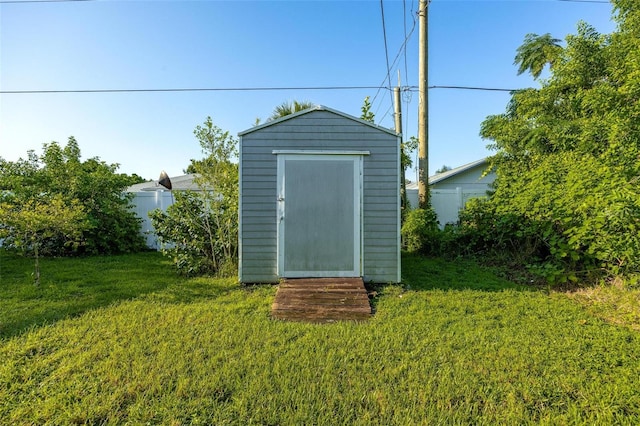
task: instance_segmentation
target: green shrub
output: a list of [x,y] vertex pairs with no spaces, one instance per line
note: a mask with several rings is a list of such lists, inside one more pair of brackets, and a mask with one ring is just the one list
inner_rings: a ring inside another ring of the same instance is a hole
[[564,228],[548,220],[534,220],[524,214],[501,212],[493,200],[470,200],[460,215],[461,221],[457,234],[456,245],[461,253],[487,256],[492,259],[500,259],[507,264],[526,269],[530,273],[543,279],[552,284],[569,281],[577,281],[579,275],[585,276],[594,269],[595,259],[579,247],[572,246]]
[[415,209],[408,212],[401,230],[403,246],[407,251],[430,255],[439,253],[440,249],[440,232],[437,217],[433,209],[430,207],[426,209]]
[[[237,256],[228,256],[223,243],[223,239],[217,238],[220,230],[210,204],[200,194],[191,191],[177,192],[175,194],[175,203],[168,208],[166,212],[157,209],[149,213],[156,233],[163,247],[162,252],[171,258],[178,273],[187,276],[205,275],[220,276],[230,276],[237,273]],[[237,253],[237,245],[231,248],[233,253]]]
[[[577,25],[577,34],[568,35],[563,46],[548,36],[528,35],[517,56],[521,72],[529,70],[536,79],[542,66],[550,64],[549,77],[538,80],[540,87],[514,91],[504,113],[488,117],[481,125],[481,136],[490,141],[489,148],[497,151],[492,160],[497,176],[489,217],[472,217],[471,223],[477,223],[476,231],[497,244],[513,240],[520,249],[524,238],[532,237],[534,258],[528,260],[531,269],[553,281],[577,279],[579,275],[632,276],[640,271],[640,129],[638,123],[640,105],[637,88],[640,82],[639,40],[640,18],[636,1],[614,0],[614,20],[619,24],[612,34],[600,34],[584,21]],[[495,222],[487,224],[484,218]]]
[[[131,207],[131,197],[123,194],[127,186],[143,180],[139,177],[117,173],[118,164],[107,164],[96,157],[81,161],[80,144],[71,136],[64,148],[56,142],[45,144],[41,156],[30,150],[26,161],[22,158],[15,162],[6,161],[0,158],[0,201],[27,225],[30,217],[34,212],[29,210],[28,206],[40,205],[42,209],[54,211],[51,200],[59,200],[61,206],[77,206],[73,215],[83,216],[80,236],[70,239],[68,232],[37,232],[37,226],[33,226],[27,232],[38,234],[40,254],[44,256],[64,256],[82,254],[111,254],[141,251],[145,249],[144,239],[140,234],[140,220]],[[3,247],[31,254],[34,250],[33,244],[23,244],[24,232],[19,227],[2,224]],[[68,224],[58,229],[68,228]]]
[[209,116],[203,124],[196,127],[194,133],[206,155],[203,160],[193,161],[188,170],[198,174],[194,181],[203,191],[175,193],[175,203],[164,212],[157,210],[150,213],[152,223],[161,242],[165,244],[164,253],[171,257],[179,273],[190,276],[203,274],[219,276],[231,276],[237,274],[238,254],[238,165],[232,161],[237,157],[237,140],[214,124]]

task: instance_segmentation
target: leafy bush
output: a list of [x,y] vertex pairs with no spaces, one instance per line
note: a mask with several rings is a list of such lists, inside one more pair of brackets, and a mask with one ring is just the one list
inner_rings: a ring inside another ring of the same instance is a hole
[[[137,176],[130,176],[116,173],[118,165],[105,163],[96,158],[81,161],[80,150],[76,140],[71,136],[63,149],[57,142],[44,145],[42,156],[29,151],[28,158],[12,162],[0,159],[0,202],[18,218],[28,225],[30,216],[40,211],[65,211],[71,209],[77,223],[83,225],[76,227],[77,232],[69,232],[68,225],[51,228],[46,233],[38,232],[36,223],[32,221],[28,232],[33,235],[38,234],[38,247],[41,255],[108,254],[139,251],[145,249],[144,240],[140,234],[140,221],[131,208],[130,198],[123,194],[125,187],[142,180]],[[34,252],[33,243],[24,244],[24,229],[15,226],[15,219],[12,226],[6,222],[1,224],[4,247],[28,253]]]
[[550,78],[539,80],[541,88],[515,91],[505,113],[488,117],[482,124],[481,136],[492,141],[491,148],[497,151],[493,159],[497,175],[495,191],[488,204],[468,213],[467,226],[472,230],[470,243],[495,244],[494,249],[527,256],[522,264],[551,281],[577,280],[581,275],[603,273],[610,276],[637,274],[640,270],[640,131],[637,118],[640,113],[638,90],[640,79],[640,40],[637,36],[640,26],[640,12],[633,2],[614,0],[618,30],[610,35],[602,35],[585,23],[579,23],[577,34],[567,36],[563,48],[548,36],[528,35],[516,58],[521,71],[530,69],[536,79],[544,65],[551,65]]
[[180,274],[187,276],[204,275],[234,275],[238,269],[235,261],[226,256],[220,241],[217,237],[216,219],[205,199],[199,193],[188,191],[178,191],[174,193],[175,203],[168,208],[166,212],[155,210],[149,214],[159,239],[163,246],[163,253],[172,259],[175,267]]
[[576,250],[572,250],[562,230],[549,221],[534,220],[523,214],[500,212],[493,200],[478,200],[470,201],[460,214],[461,222],[457,231],[456,246],[466,254],[472,254],[486,256],[488,260],[501,262],[506,266],[523,269],[552,283],[564,282],[568,280],[576,281],[576,271],[585,269],[584,265],[592,260],[587,256],[580,256]]
[[175,203],[164,212],[157,210],[149,214],[160,241],[164,244],[163,253],[172,258],[175,267],[180,274],[190,276],[203,274],[219,276],[232,276],[237,273],[238,253],[238,165],[231,161],[237,157],[237,141],[228,133],[213,124],[209,116],[202,126],[197,126],[194,132],[206,156],[203,160],[193,161],[188,170],[199,174],[195,181],[203,191],[195,192],[175,192]]
[[408,212],[401,230],[401,234],[404,248],[408,251],[431,255],[440,253],[440,231],[438,226],[437,215],[431,207],[426,209],[415,209]]

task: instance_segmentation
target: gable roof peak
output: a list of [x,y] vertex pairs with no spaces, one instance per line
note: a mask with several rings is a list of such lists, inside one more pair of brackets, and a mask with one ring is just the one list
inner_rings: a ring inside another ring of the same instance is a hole
[[315,105],[313,107],[287,115],[274,120],[263,123],[238,133],[238,136],[242,136],[267,127],[274,125],[311,113],[318,111],[326,111],[353,121],[359,122],[363,124],[393,135],[398,137],[398,135],[395,131],[365,120],[334,109],[323,105]]

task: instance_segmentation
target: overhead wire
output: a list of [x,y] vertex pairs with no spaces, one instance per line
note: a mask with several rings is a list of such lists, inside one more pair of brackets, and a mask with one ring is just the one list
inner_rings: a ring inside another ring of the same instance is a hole
[[[62,3],[85,2],[91,2],[102,1],[100,0],[0,0],[0,4],[19,4],[42,3]],[[605,0],[548,0],[550,1],[565,2],[588,3],[610,4],[612,2]],[[436,0],[439,4],[441,1]],[[467,1],[465,0],[457,0],[460,1]],[[489,1],[491,0],[484,0]]]
[[46,90],[34,89],[36,90],[0,90],[0,94],[38,94],[83,93],[125,93],[148,92],[196,92],[219,91],[272,91],[295,90],[353,90],[378,89],[380,86],[301,86],[297,87],[230,87],[226,88],[222,87],[215,88],[211,87],[205,88],[144,88],[122,89],[68,89]]
[[509,92],[513,92],[526,89],[526,88],[515,89],[501,88],[480,87],[474,86],[466,86],[444,85],[433,85],[428,87],[428,89],[446,89],[465,90],[486,91]]
[[[272,91],[305,90],[362,90],[379,89],[392,90],[388,87],[384,86],[309,86],[287,87],[230,87],[226,88],[222,87],[214,88],[149,88],[117,89],[50,89],[0,90],[0,94],[14,95],[15,94],[51,94],[92,93],[142,93],[165,92],[220,92],[243,91]],[[504,92],[513,92],[521,90],[526,90],[528,88],[506,88],[471,86],[447,85],[430,85],[427,89],[440,89],[463,90]],[[418,90],[418,86],[412,85],[407,85],[402,87],[402,91],[407,92],[414,92]]]
[[[412,26],[408,33],[406,23],[406,0],[403,0],[403,19],[404,39],[393,61],[389,64],[388,44],[383,0],[380,0],[381,15],[382,21],[386,63],[387,67],[386,75],[379,86],[346,86],[270,87],[200,88],[145,88],[123,89],[74,89],[52,90],[0,90],[0,94],[44,94],[67,93],[125,93],[148,92],[171,92],[226,91],[266,91],[289,90],[358,90],[375,89],[376,93],[370,102],[374,104],[381,90],[386,89],[389,93],[392,107],[393,103],[390,75],[391,71],[401,57],[404,57],[405,81],[409,81],[407,58],[407,44],[415,30],[417,20],[413,13],[415,0],[412,0],[411,6]],[[513,92],[519,89],[449,85],[431,85],[428,89],[470,90],[479,91]],[[57,3],[90,2],[99,0],[0,0],[0,4],[37,3]],[[604,0],[556,0],[554,1],[589,3],[611,3]],[[417,86],[407,86],[402,87],[403,93],[410,93],[416,90]],[[409,114],[404,114],[407,119]]]
[[392,105],[389,106],[386,111],[378,121],[378,123],[381,123],[389,114],[392,111],[394,107],[393,103]]
[[[407,49],[407,41],[409,36],[407,32],[407,15],[406,0],[403,0],[403,18],[404,40],[402,48],[403,52],[405,73],[404,80],[408,82],[410,78],[408,70]],[[411,101],[411,91],[401,91],[401,105],[404,105],[404,112],[405,122],[403,130],[404,134],[409,127],[409,118],[410,114],[406,113],[409,109]],[[410,15],[413,19],[412,33],[415,28],[416,16],[413,12],[414,0],[412,0]]]
[[[403,23],[404,37],[404,41],[401,47],[403,51],[404,60],[405,76],[405,80],[409,81],[408,65],[407,54],[407,41],[409,36],[407,32],[407,17],[406,4],[406,0],[403,0]],[[416,21],[415,16],[411,13],[412,18],[413,16],[413,24],[411,32],[415,29],[415,25]],[[411,10],[413,13],[413,6],[414,2],[412,1]]]
[[[385,77],[379,86],[335,86],[313,87],[247,87],[225,88],[155,88],[133,89],[81,89],[59,90],[0,90],[0,94],[46,94],[79,93],[143,93],[186,92],[235,91],[322,90],[357,90],[376,89],[376,93],[371,101],[373,105],[382,90],[387,88],[391,105],[378,121],[383,121],[394,107],[391,84],[391,70],[402,56],[404,60],[405,81],[409,81],[407,54],[407,45],[415,29],[417,21],[415,14],[413,13],[415,0],[412,0],[411,7],[412,25],[411,29],[407,34],[406,0],[403,0],[403,23],[404,39],[392,63],[389,62],[389,53],[383,0],[380,0],[380,4],[386,65],[387,69]],[[448,85],[431,85],[427,89],[466,90],[500,92],[513,92],[521,89]],[[0,0],[0,4],[41,3],[53,3],[94,2],[99,0]],[[411,100],[411,93],[417,90],[417,86],[406,85],[402,89],[405,111],[408,110]],[[601,0],[553,0],[560,2],[588,3],[601,4],[609,4],[611,1]],[[405,130],[409,127],[409,114],[405,114]],[[382,105],[382,101],[375,112],[376,115]]]
[[606,3],[610,3],[610,1],[600,0],[557,0],[555,1],[566,2],[587,3],[598,3],[602,4]]
[[[380,87],[383,87],[386,80],[389,80],[389,89],[391,89],[390,76],[390,70],[396,66],[396,64],[401,57],[404,51],[406,55],[406,47],[412,35],[415,30],[417,19],[412,14],[413,18],[413,24],[411,29],[403,41],[398,51],[392,62],[387,68],[388,71],[380,85]],[[380,93],[380,89],[377,90],[371,101],[372,106],[374,104],[377,98]],[[380,104],[374,113],[376,115],[381,107]],[[393,105],[393,99],[391,99],[392,103]]]
[[34,3],[64,3],[81,2],[85,2],[98,1],[96,0],[0,0],[0,4],[18,4],[25,3],[23,4]]
[[[387,71],[386,75],[386,79],[388,83],[388,88],[391,92],[391,70],[389,62],[388,45],[387,41],[386,24],[385,19],[384,4],[383,0],[380,0],[381,21],[382,25],[384,45],[385,54]],[[393,98],[390,96],[391,105],[393,105]]]

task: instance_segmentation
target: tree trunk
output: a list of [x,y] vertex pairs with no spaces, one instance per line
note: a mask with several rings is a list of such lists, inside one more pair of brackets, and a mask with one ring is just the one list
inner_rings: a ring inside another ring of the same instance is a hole
[[34,244],[35,268],[34,273],[34,284],[37,286],[41,285],[40,284],[40,276],[39,255],[38,244],[36,241]]

